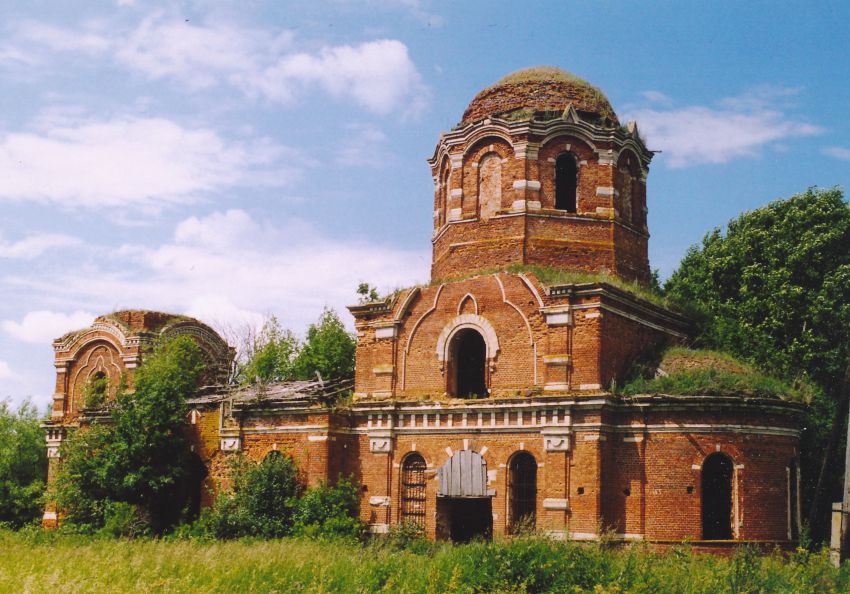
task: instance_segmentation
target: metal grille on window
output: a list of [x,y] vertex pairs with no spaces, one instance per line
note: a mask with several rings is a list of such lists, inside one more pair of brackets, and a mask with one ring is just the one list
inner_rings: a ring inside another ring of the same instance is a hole
[[514,533],[524,527],[533,530],[535,520],[537,491],[536,484],[537,463],[529,453],[519,453],[511,459],[509,476],[510,484],[509,490],[510,494],[510,530]]
[[401,492],[402,497],[401,506],[401,521],[423,526],[425,522],[426,492],[426,463],[420,454],[411,454],[404,460],[401,476],[402,487]]

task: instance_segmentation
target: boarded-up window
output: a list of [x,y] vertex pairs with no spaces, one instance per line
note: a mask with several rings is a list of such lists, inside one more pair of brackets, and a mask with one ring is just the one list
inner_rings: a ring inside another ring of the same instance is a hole
[[401,476],[401,522],[424,526],[425,520],[426,498],[426,463],[421,455],[414,453],[407,456],[403,464]]
[[483,157],[479,163],[479,205],[480,219],[487,220],[497,213],[501,206],[501,159],[498,154],[490,153]]
[[438,471],[439,487],[438,495],[442,497],[488,497],[486,462],[480,454],[470,450],[462,450],[455,453]]

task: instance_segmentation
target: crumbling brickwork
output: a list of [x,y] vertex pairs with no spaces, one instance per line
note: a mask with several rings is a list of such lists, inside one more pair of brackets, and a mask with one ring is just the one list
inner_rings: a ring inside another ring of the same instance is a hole
[[[229,461],[240,454],[256,462],[276,450],[292,455],[307,486],[350,475],[362,485],[360,515],[377,534],[402,521],[405,502],[415,500],[427,534],[434,539],[510,533],[513,503],[520,493],[510,474],[517,459],[535,466],[526,509],[533,527],[560,539],[593,540],[607,530],[620,540],[644,540],[661,545],[689,540],[712,550],[745,542],[791,544],[799,505],[793,499],[802,406],[776,400],[671,395],[620,397],[610,387],[621,383],[640,366],[649,367],[663,348],[687,338],[688,319],[610,281],[611,276],[645,285],[650,281],[646,219],[646,178],[651,157],[632,122],[623,128],[601,91],[557,69],[534,69],[512,75],[475,97],[457,128],[441,137],[430,162],[435,183],[432,283],[405,289],[384,300],[350,307],[357,335],[353,405],[334,409],[308,399],[239,398],[230,388],[201,394],[189,402],[186,430],[195,453],[208,470],[202,504],[210,505],[220,490],[229,488]],[[45,425],[51,455],[50,480],[55,474],[59,443],[87,418],[80,397],[85,381],[97,371],[132,383],[132,370],[141,363],[141,346],[155,336],[180,331],[196,336],[219,375],[230,352],[218,336],[197,321],[153,312],[119,312],[55,341],[57,384],[52,420]],[[729,504],[723,542],[707,542],[706,510]],[[404,464],[410,455],[424,460],[424,483],[404,483]],[[555,281],[532,266],[597,275],[590,281]],[[48,506],[44,523],[56,523],[56,510]],[[711,475],[718,459],[730,475]],[[565,191],[575,191],[575,200],[558,201]]]

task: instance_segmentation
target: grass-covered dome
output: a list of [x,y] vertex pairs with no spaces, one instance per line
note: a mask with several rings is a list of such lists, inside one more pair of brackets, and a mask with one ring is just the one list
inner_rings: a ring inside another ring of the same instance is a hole
[[493,85],[479,92],[465,110],[461,124],[463,125],[479,121],[491,116],[505,117],[509,119],[531,119],[535,114],[562,112],[571,102],[578,112],[595,116],[595,119],[607,121],[609,125],[620,125],[617,117],[609,101],[600,90],[583,79],[554,66],[538,66],[517,71],[505,76]]

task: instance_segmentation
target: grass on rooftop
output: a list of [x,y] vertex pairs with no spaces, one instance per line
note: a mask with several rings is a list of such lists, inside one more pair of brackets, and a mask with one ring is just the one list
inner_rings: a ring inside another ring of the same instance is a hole
[[674,347],[666,351],[659,366],[662,374],[652,378],[638,377],[615,391],[625,396],[651,394],[698,396],[728,396],[777,399],[800,402],[810,402],[814,388],[802,382],[794,385],[762,372],[749,364],[738,360],[729,354],[707,350],[696,350]]
[[440,279],[432,280],[431,285],[456,282],[477,276],[484,276],[504,272],[516,274],[525,273],[532,273],[543,285],[551,287],[555,286],[605,283],[615,287],[654,304],[669,309],[671,305],[666,298],[649,288],[634,282],[627,281],[613,275],[601,273],[592,273],[563,270],[544,266],[513,264],[505,267],[495,267],[470,272],[466,274]]

